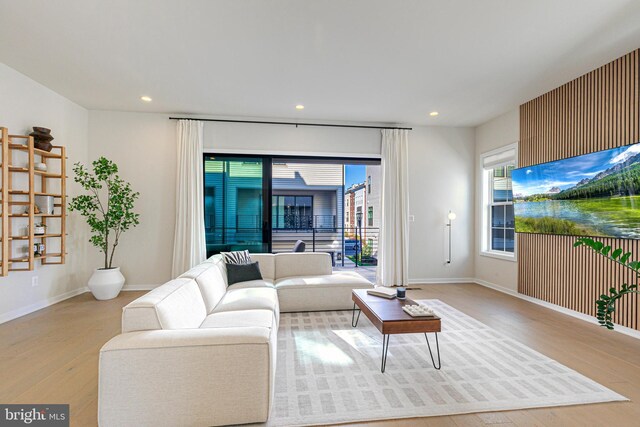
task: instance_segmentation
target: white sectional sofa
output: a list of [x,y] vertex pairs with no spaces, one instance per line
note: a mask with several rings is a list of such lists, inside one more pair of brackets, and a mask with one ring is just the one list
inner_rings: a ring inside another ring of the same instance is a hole
[[100,353],[98,422],[100,426],[208,426],[263,422],[268,419],[273,396],[276,361],[277,330],[280,312],[352,309],[351,290],[373,287],[369,282],[356,273],[332,271],[330,255],[325,253],[289,253],[285,254],[251,254],[252,260],[258,261],[263,279],[227,285],[226,267],[220,255],[216,255],[177,278],[155,289],[124,307],[122,318],[122,333],[105,344]]

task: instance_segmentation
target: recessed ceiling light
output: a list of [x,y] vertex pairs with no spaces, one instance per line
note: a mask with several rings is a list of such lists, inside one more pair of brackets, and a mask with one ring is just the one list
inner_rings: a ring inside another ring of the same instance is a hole
[[299,104],[294,107],[298,110],[303,110],[305,108],[304,105],[300,104]]
[[152,98],[148,96],[141,96],[141,98],[140,99],[145,102],[151,102],[152,100]]
[[433,111],[428,114],[433,117],[434,117],[439,115],[440,114],[436,111]]

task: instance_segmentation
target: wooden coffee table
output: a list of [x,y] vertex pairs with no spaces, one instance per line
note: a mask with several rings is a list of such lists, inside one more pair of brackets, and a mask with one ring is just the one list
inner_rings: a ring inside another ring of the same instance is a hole
[[[395,334],[424,333],[434,369],[440,370],[441,366],[438,338],[438,332],[441,332],[441,319],[437,316],[425,318],[413,317],[403,311],[402,306],[417,303],[409,299],[401,300],[396,298],[389,299],[368,295],[366,289],[356,289],[351,292],[354,303],[352,315],[352,327],[356,327],[362,312],[383,335],[383,340],[381,372],[385,371],[390,335]],[[436,365],[427,334],[434,333],[435,335],[438,365]],[[354,314],[358,311],[357,319]]]

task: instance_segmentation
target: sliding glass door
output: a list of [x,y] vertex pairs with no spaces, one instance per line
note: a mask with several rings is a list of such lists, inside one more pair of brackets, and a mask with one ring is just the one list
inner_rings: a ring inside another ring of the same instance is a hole
[[270,175],[271,163],[260,157],[253,157],[217,155],[213,156],[206,155],[204,161],[204,192],[205,230],[208,256],[225,251],[242,250],[246,249],[255,253],[270,252],[271,233],[269,225],[270,191]]
[[206,241],[208,256],[225,251],[248,250],[253,253],[290,252],[298,240],[305,242],[307,251],[328,252],[338,268],[354,268],[374,281],[378,254],[378,231],[380,215],[380,171],[379,160],[247,155],[205,154],[204,159],[204,196]]

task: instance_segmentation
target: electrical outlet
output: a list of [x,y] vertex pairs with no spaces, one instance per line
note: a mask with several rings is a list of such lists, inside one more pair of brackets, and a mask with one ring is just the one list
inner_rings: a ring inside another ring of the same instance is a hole
[[39,283],[38,276],[33,276],[31,282],[32,280],[32,287],[35,287],[39,285]]
[[415,222],[415,215],[409,215],[409,222]]

